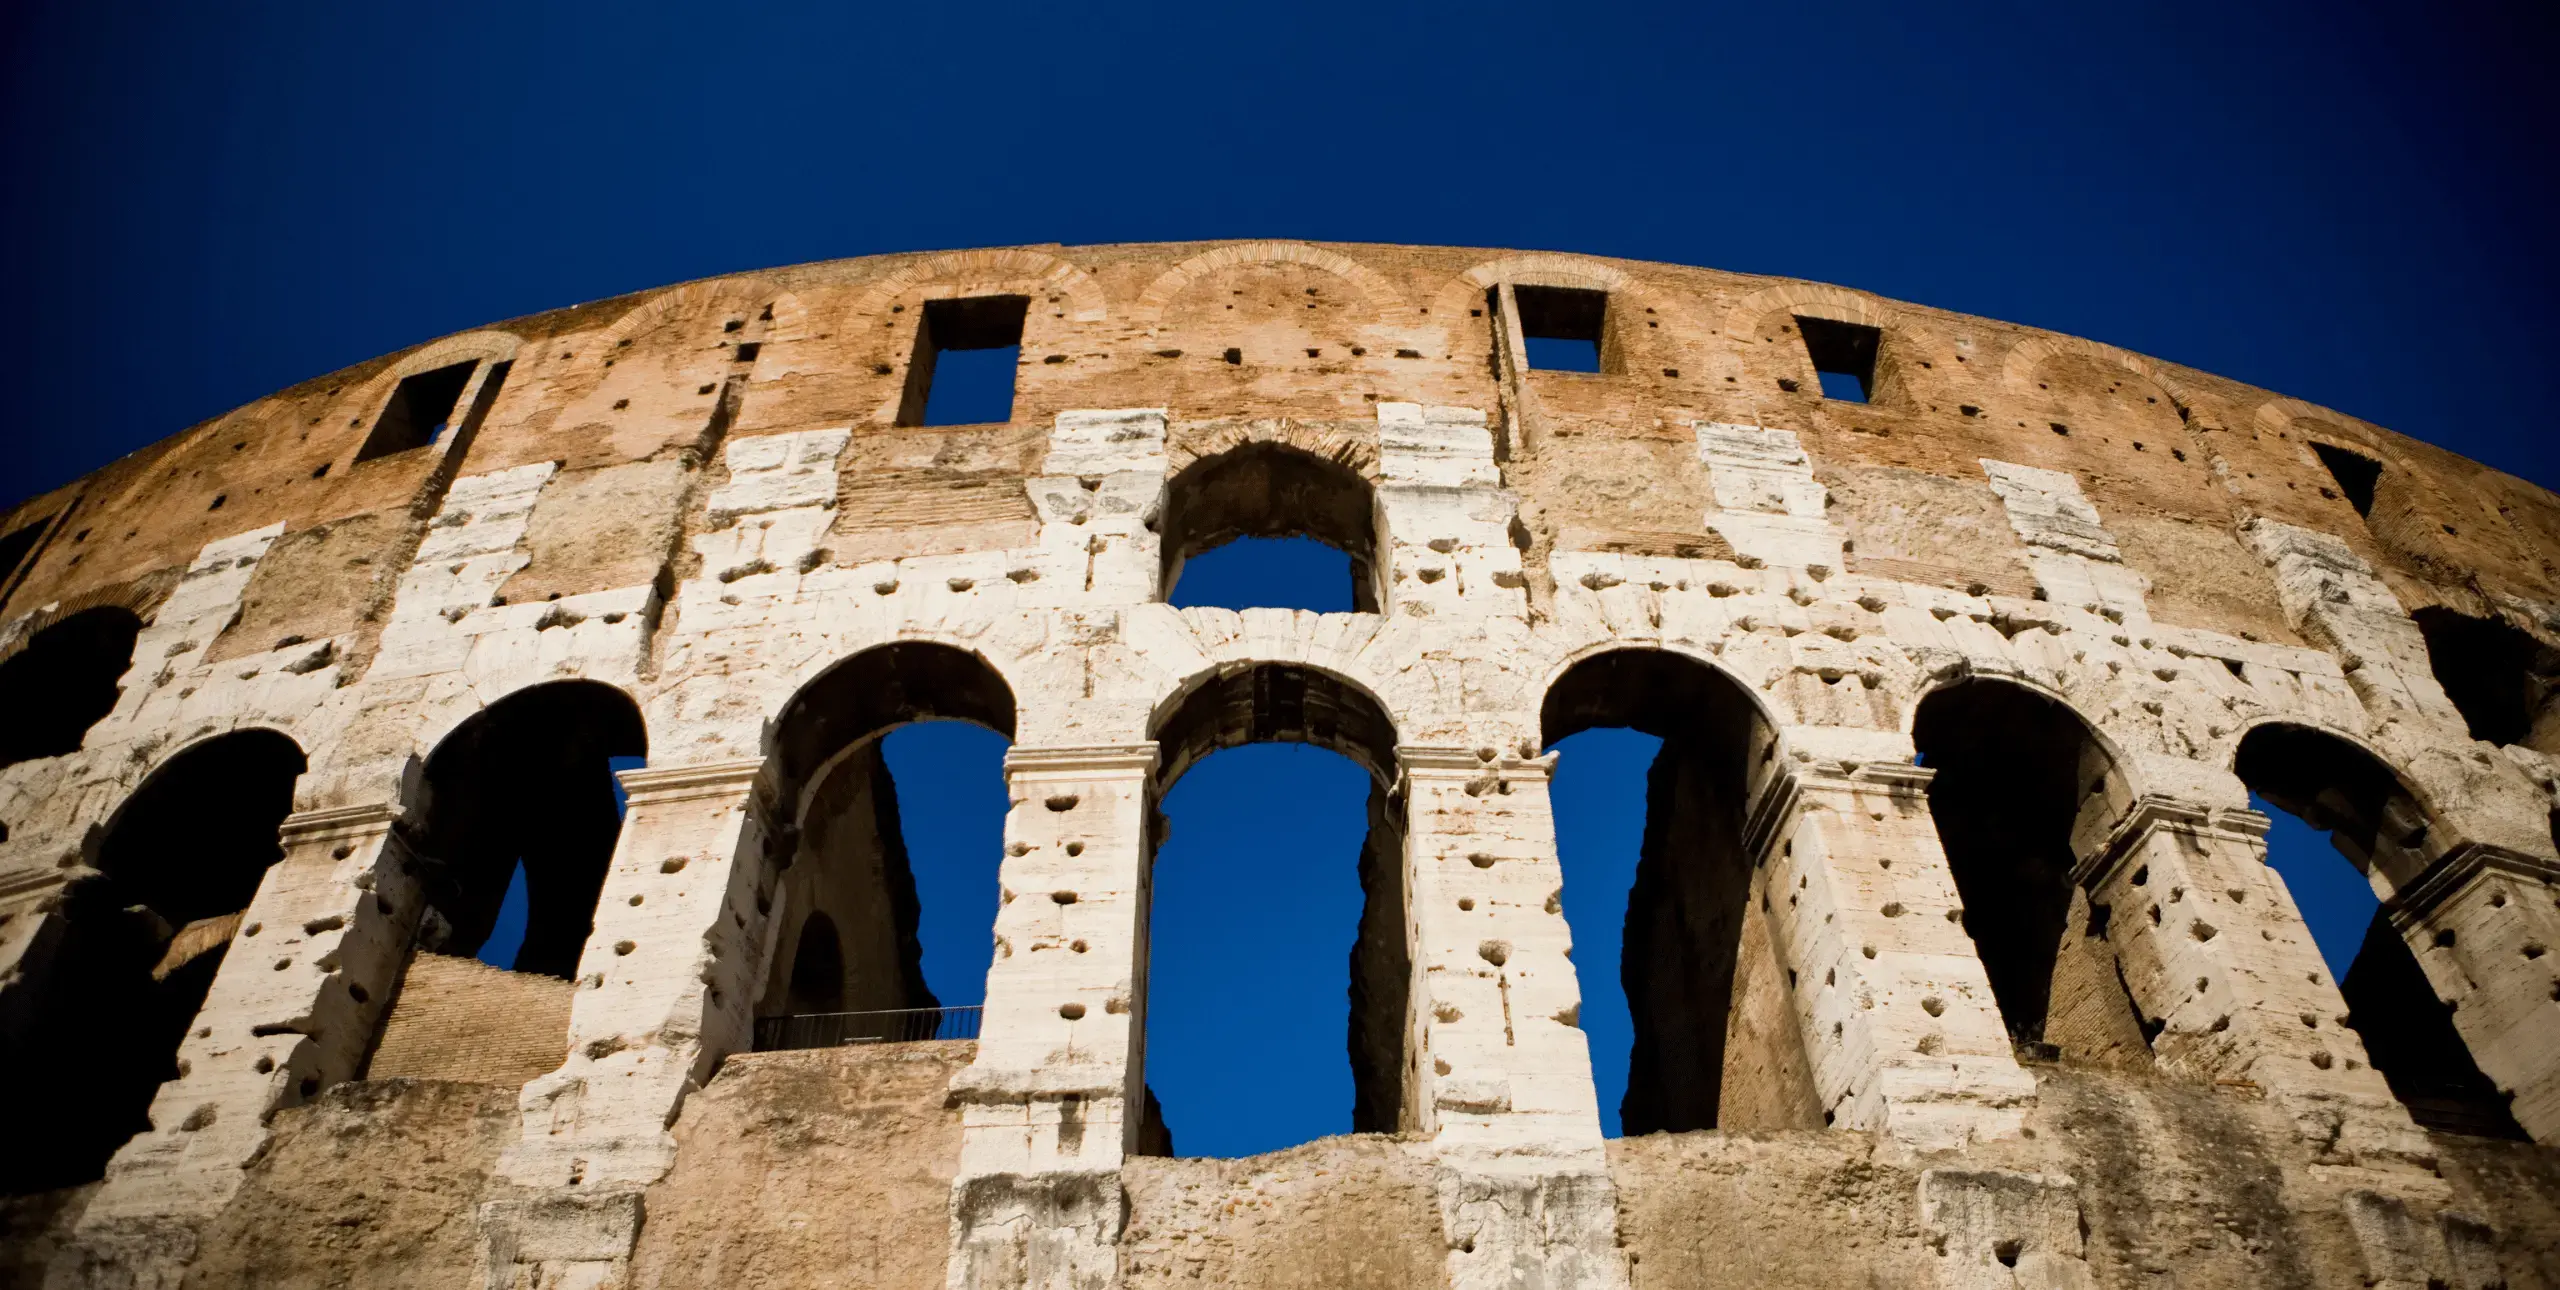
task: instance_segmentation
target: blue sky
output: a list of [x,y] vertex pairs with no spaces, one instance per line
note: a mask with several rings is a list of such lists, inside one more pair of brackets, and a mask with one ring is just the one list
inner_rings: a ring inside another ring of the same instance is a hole
[[[948,246],[1263,236],[1554,248],[1794,275],[2097,338],[2346,410],[2551,485],[2560,475],[2548,414],[2555,337],[2547,157],[2560,104],[2551,6],[2175,5],[1002,6],[447,5],[396,14],[387,6],[14,3],[0,8],[1,339],[20,366],[0,454],[0,499],[32,493],[276,388],[446,331],[691,277],[822,258]],[[1285,748],[1221,754],[1176,788],[1157,927],[1164,944],[1285,872],[1309,884],[1255,915],[1284,920],[1267,997],[1271,1050],[1218,1070],[1159,1033],[1155,1056],[1183,1148],[1225,1151],[1305,1137],[1348,1121],[1337,979],[1352,936],[1337,809],[1357,813],[1359,785],[1325,755]],[[927,969],[946,999],[966,998],[991,907],[999,740],[927,727],[891,740],[902,791],[956,793],[948,830],[912,841],[928,903]],[[1606,1050],[1616,848],[1631,855],[1628,793],[1650,749],[1603,731],[1570,744],[1556,789],[1594,1048]],[[2319,926],[2362,925],[2334,854],[2279,830],[2278,863]],[[1211,1124],[1200,1110],[1250,1076],[1278,1090]],[[1251,809],[1278,789],[1341,805],[1270,820]],[[1158,1022],[1206,1004],[1158,995]],[[1305,830],[1278,869],[1277,830]]]

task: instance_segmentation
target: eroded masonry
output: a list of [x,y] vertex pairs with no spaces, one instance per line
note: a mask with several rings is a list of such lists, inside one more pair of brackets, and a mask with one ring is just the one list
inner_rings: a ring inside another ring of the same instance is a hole
[[[15,507],[0,525],[0,1080],[10,1123],[2,1267],[21,1285],[1159,1287],[2560,1286],[2560,498],[2341,413],[2102,345],[1809,283],[1559,254],[1242,242],[974,251],[828,262],[647,292],[451,336],[282,391]],[[1242,1161],[1179,1157],[1148,1096],[1149,898],[1164,793],[1219,749],[1278,739],[1339,751],[1370,781],[1347,1037],[1356,1133]],[[964,1038],[918,967],[915,885],[880,741],[919,719],[968,720],[1004,735],[1010,802],[981,1028]],[[1636,1029],[1622,1139],[1602,1134],[1576,976],[1548,793],[1558,740],[1608,726],[1660,737],[1621,966]],[[1349,557],[1352,610],[1175,608],[1166,593],[1187,562],[1238,537],[1311,536]],[[2267,850],[2252,794],[2324,832],[2383,902],[2351,980],[2333,980]],[[1014,360],[1006,419],[939,425],[943,383],[991,353]],[[480,961],[511,898],[526,911],[512,970]]]

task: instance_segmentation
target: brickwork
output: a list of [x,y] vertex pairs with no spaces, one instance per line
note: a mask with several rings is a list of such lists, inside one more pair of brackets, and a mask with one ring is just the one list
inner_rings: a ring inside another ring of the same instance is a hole
[[366,1079],[408,1078],[519,1086],[557,1066],[565,1043],[573,983],[555,978],[502,971],[466,958],[419,951],[410,962],[366,1072]]
[[[1430,1269],[1447,1286],[1603,1290],[1649,1282],[1624,1234],[1668,1215],[1601,1135],[1573,952],[1547,790],[1563,716],[1696,736],[1654,784],[1656,890],[1632,960],[1647,1095],[1670,1127],[1798,1134],[1797,1165],[1853,1143],[1887,1161],[1893,1279],[2076,1286],[2118,1275],[2067,1218],[2120,1208],[2129,1173],[2021,1154],[2062,1072],[2256,1098],[2336,1187],[2300,1193],[2379,1285],[2455,1276],[2540,1210],[2455,1211],[2440,1140],[2410,1120],[2265,862],[2255,790],[2327,830],[2376,890],[2495,1104],[2478,1122],[2560,1142],[2558,749],[2471,739],[2481,694],[2542,695],[2520,661],[2560,651],[2560,497],[2340,413],[2106,346],[1812,283],[1561,254],[1254,242],[978,250],[812,264],[649,291],[445,338],[262,398],[8,511],[0,535],[33,534],[0,613],[0,693],[51,694],[56,623],[101,606],[142,622],[111,710],[0,771],[0,1018],[13,1047],[76,1043],[45,1002],[205,917],[239,917],[148,1114],[64,1237],[60,1284],[171,1285],[238,1204],[283,1115],[374,1069],[522,1085],[472,1217],[483,1284],[621,1286],[705,1264],[652,1199],[746,1116],[699,1100],[792,983],[813,913],[840,930],[842,998],[917,1007],[910,885],[872,740],[921,716],[976,720],[1014,742],[984,1035],[949,1084],[948,1224],[893,1260],[900,1281],[1087,1290],[1178,1275],[1184,1256],[1131,1215],[1231,1213],[1278,1175],[1144,1164],[1147,907],[1160,797],[1201,756],[1254,739],[1306,740],[1352,756],[1375,780],[1354,1022],[1365,1143],[1353,1170],[1396,1206],[1379,1231],[1436,1223],[1440,1249],[1324,1262],[1317,1283]],[[455,825],[483,807],[433,760],[495,705],[555,683],[631,707],[647,746],[610,857],[581,872],[584,940],[570,981],[508,977],[441,956],[472,867],[538,852]],[[120,899],[119,807],[187,750],[247,730],[288,737],[307,760],[254,898],[166,918]],[[1950,803],[1996,797],[2004,756],[2069,796],[2045,799],[2048,944],[1967,919]],[[1237,534],[1318,536],[1353,556],[1356,612],[1170,607],[1182,562]],[[1022,316],[1012,418],[996,425],[915,425],[938,342],[927,321],[971,302]],[[2029,694],[2071,732],[1992,731],[1960,794],[1934,796],[1914,725],[1924,700],[1977,684]],[[1525,342],[1555,299],[1581,301],[1600,372],[1534,369]],[[1225,1231],[1199,1266],[1280,1268],[1325,1209],[1268,1243]],[[2453,614],[2515,648],[2461,657],[2416,612]],[[453,399],[444,434],[386,443],[425,390]],[[1850,366],[1866,400],[1826,399],[1817,366]],[[1994,979],[2047,1000],[2044,1017],[2006,1016]],[[1587,677],[1642,676],[1610,700]]]

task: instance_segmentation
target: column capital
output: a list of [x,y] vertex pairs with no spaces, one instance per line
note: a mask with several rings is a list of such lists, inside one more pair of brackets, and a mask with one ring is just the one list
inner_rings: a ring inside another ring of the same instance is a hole
[[2253,809],[2211,806],[2162,794],[2144,794],[2138,797],[2109,831],[2103,844],[2074,865],[2074,881],[2091,890],[2104,883],[2154,829],[2169,829],[2201,839],[2214,838],[2261,845],[2272,824],[2271,818]]
[[1898,796],[1924,796],[1937,771],[1904,762],[1847,762],[1818,757],[1812,761],[1783,764],[1747,809],[1743,832],[1744,853],[1761,863],[1808,790],[1885,792]]
[[2382,904],[2396,930],[2406,933],[2487,871],[2502,871],[2536,884],[2560,886],[2560,863],[2492,844],[2467,841],[2446,852]]
[[1018,746],[1008,749],[1003,762],[1006,775],[1087,776],[1116,773],[1141,776],[1151,774],[1159,763],[1159,745],[1151,740],[1123,744]]
[[302,842],[321,841],[388,830],[402,817],[403,809],[395,800],[326,808],[289,814],[280,825],[280,836],[287,847]]
[[739,793],[750,788],[767,762],[761,758],[665,767],[636,767],[615,773],[633,806]]
[[1456,746],[1398,744],[1393,752],[1400,772],[1408,778],[1471,781],[1487,777],[1514,782],[1543,783],[1551,779],[1558,754],[1551,752],[1531,759],[1496,754],[1489,759],[1479,750]]

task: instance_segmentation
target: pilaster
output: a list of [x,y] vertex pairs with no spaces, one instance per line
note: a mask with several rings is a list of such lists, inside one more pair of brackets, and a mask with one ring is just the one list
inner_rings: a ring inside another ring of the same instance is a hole
[[1571,953],[1549,793],[1552,756],[1526,761],[1455,748],[1399,747],[1407,804],[1407,890],[1413,940],[1409,1128],[1429,1134],[1440,1159],[1439,1193],[1452,1287],[1613,1287],[1626,1285],[1626,1270],[1616,1251],[1615,1195],[1607,1173],[1587,1041],[1579,1027],[1580,991]]
[[178,1054],[179,1076],[161,1087],[152,1104],[149,1129],[119,1149],[79,1224],[70,1261],[116,1266],[138,1286],[175,1285],[184,1262],[193,1256],[196,1228],[228,1203],[268,1140],[268,1117],[358,1073],[400,975],[421,909],[407,847],[393,831],[398,807],[387,802],[294,814],[281,827],[284,856],[264,876]]
[[2509,1111],[2538,1143],[2560,1144],[2560,959],[2551,955],[2560,944],[2560,862],[2483,843],[2456,845],[2383,905],[2438,995],[2454,1005],[2453,1022],[2483,1074],[2514,1096]]
[[1755,883],[1790,990],[1819,1098],[1832,1125],[1874,1131],[1918,1149],[1956,1148],[1973,1141],[2016,1136],[2035,1097],[2035,1080],[2017,1064],[1987,976],[1961,921],[1961,902],[1925,798],[1932,771],[1894,761],[1850,765],[1819,759],[1779,772],[1753,806],[1744,842],[1762,874]]
[[2265,862],[2266,816],[2241,808],[2214,808],[2157,795],[2138,798],[2097,849],[2081,861],[2076,876],[2093,901],[2092,923],[2103,925],[2136,1008],[2156,1027],[2154,1057],[2166,1069],[2225,1085],[2261,1089],[2287,1107],[2306,1136],[2350,1154],[2423,1157],[2425,1143],[2347,1023],[2347,1008],[2282,880]]
[[641,1192],[672,1165],[675,1146],[670,1130],[685,1097],[707,1079],[722,1057],[749,1046],[754,998],[768,939],[771,881],[762,814],[756,807],[762,760],[622,771],[627,811],[579,966],[564,1065],[526,1085],[521,1096],[522,1133],[497,1165],[501,1197],[480,1207],[484,1284],[489,1287],[566,1284],[599,1289],[622,1286],[639,1224]]
[[1116,1283],[1119,1239],[1127,1212],[1118,1172],[1142,1117],[1150,797],[1158,750],[1151,741],[1116,745],[1014,748],[1005,759],[1010,799],[994,947],[977,1056],[951,1087],[962,1114],[961,1166],[952,1195],[948,1284],[954,1290],[1094,1290]]

